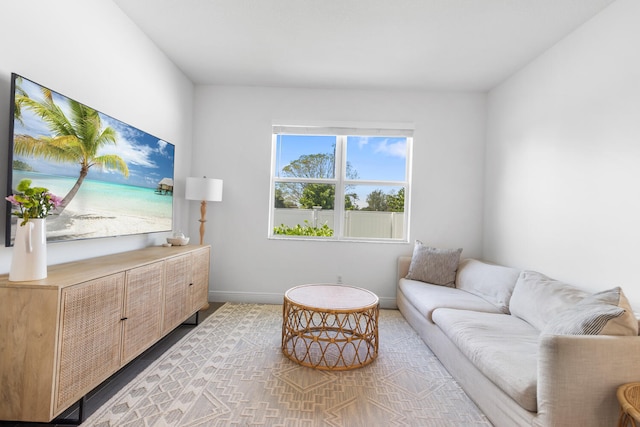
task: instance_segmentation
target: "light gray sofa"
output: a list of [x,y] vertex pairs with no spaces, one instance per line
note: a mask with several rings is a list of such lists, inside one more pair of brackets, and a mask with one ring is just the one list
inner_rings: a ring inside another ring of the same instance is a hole
[[[398,261],[397,305],[402,314],[465,391],[495,426],[565,426],[598,427],[615,425],[619,411],[615,390],[619,385],[640,380],[640,340],[637,321],[630,306],[623,315],[613,316],[598,335],[582,335],[566,334],[568,325],[574,321],[579,307],[594,298],[591,294],[536,273],[486,263],[473,259],[462,260],[458,266],[454,287],[436,285],[406,278],[412,257],[400,257]],[[620,301],[628,303],[622,293]]]

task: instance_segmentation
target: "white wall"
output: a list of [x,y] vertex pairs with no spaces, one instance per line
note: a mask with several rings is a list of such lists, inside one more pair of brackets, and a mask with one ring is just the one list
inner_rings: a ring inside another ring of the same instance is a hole
[[[182,220],[188,217],[187,204],[178,200],[184,196],[184,182],[190,161],[192,131],[193,85],[149,40],[121,11],[111,0],[23,0],[3,3],[0,18],[0,114],[0,150],[1,155],[0,186],[4,191],[7,185],[10,90],[10,73],[17,73],[176,145],[176,206],[174,210],[180,228]],[[143,236],[111,238],[49,244],[48,249],[48,261],[52,264],[138,248],[162,242],[167,234],[156,233]],[[0,273],[8,273],[12,249],[1,246],[0,251]],[[5,207],[0,210],[0,223],[5,224]]]
[[488,99],[484,244],[485,258],[509,265],[535,270],[593,291],[621,285],[636,310],[640,310],[640,282],[637,275],[640,249],[640,3],[634,0],[618,0],[557,45],[490,93]]
[[[485,98],[484,94],[466,94],[284,89],[274,88],[197,86],[195,96],[193,174],[224,179],[223,202],[208,204],[206,242],[213,244],[212,283],[209,300],[268,302],[281,303],[284,291],[295,284],[335,281],[339,274],[345,283],[367,288],[377,293],[384,306],[395,305],[396,256],[412,253],[413,244],[387,244],[267,240],[268,224],[272,120],[321,121],[411,122],[415,124],[411,239],[419,239],[432,246],[464,248],[463,256],[481,256],[481,246]],[[191,236],[197,236],[197,202],[193,202],[194,217],[190,230]],[[256,211],[252,216],[241,215],[248,211]]]

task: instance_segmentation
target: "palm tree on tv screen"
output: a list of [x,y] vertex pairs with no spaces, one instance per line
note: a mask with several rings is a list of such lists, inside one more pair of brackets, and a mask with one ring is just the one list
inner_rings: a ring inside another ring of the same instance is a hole
[[[80,172],[77,180],[74,185],[64,198],[56,211],[60,214],[76,195],[91,167],[95,166],[118,171],[128,178],[129,172],[127,164],[120,156],[113,154],[98,155],[99,148],[108,144],[116,144],[116,131],[110,127],[102,128],[101,120],[97,111],[71,99],[67,100],[70,110],[69,119],[54,101],[50,90],[41,88],[44,98],[41,102],[32,99],[22,92],[16,94],[16,106],[22,106],[31,110],[47,124],[51,132],[51,136],[41,136],[37,138],[27,135],[16,135],[14,139],[14,152],[20,155],[37,156],[53,162],[79,164]],[[18,108],[16,112],[19,118],[22,111]]]

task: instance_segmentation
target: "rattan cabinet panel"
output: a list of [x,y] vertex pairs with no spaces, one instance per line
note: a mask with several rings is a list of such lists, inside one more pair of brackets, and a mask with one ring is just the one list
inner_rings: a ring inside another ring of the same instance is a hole
[[8,275],[0,275],[0,421],[49,422],[167,333],[195,313],[207,303],[210,246],[185,246],[165,248],[158,246],[75,262],[49,266],[47,279],[26,282],[8,282]]
[[173,329],[188,317],[189,289],[191,283],[192,257],[189,255],[182,256],[173,258],[165,262],[165,300],[163,330],[165,333]]
[[193,258],[191,285],[189,288],[190,294],[189,309],[188,311],[192,313],[198,311],[208,303],[208,289],[210,262],[210,254],[209,247],[198,251],[194,251],[191,255]]
[[173,329],[207,304],[208,297],[209,247],[201,249],[188,254],[170,259],[165,262],[165,300],[163,330],[164,334]]
[[163,297],[163,262],[158,262],[149,265],[133,269],[126,272],[126,282],[123,318],[123,327],[122,362],[126,364],[158,340],[161,336]]
[[119,273],[78,285],[62,289],[62,306],[60,328],[60,352],[55,410],[64,410],[107,378],[120,367],[121,316],[123,303],[124,273]]

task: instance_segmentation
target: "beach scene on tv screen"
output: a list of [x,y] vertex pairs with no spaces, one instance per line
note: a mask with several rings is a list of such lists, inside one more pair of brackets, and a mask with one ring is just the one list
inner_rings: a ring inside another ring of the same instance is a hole
[[[10,183],[14,191],[21,180],[30,179],[33,186],[44,187],[62,200],[62,204],[47,219],[47,242],[170,231],[172,227],[173,197],[174,145],[24,78],[17,76],[15,83],[13,137],[11,146],[13,161],[10,177]],[[15,235],[18,219],[11,214],[11,240]]]

